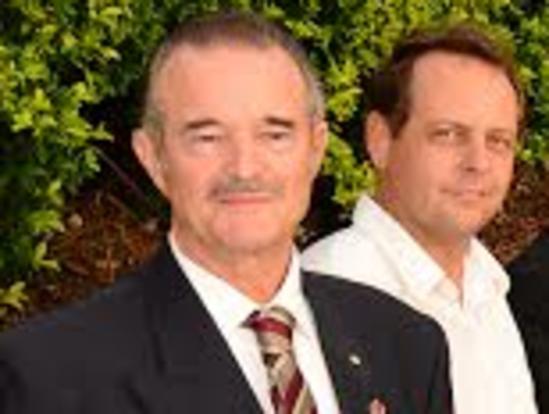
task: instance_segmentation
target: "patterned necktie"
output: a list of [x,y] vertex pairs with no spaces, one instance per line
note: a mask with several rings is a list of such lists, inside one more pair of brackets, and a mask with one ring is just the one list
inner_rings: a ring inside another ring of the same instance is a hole
[[255,331],[263,359],[266,366],[271,392],[271,398],[276,414],[317,414],[313,399],[301,373],[298,369],[292,347],[292,336],[295,320],[284,308],[274,307],[260,312],[254,312],[246,324]]

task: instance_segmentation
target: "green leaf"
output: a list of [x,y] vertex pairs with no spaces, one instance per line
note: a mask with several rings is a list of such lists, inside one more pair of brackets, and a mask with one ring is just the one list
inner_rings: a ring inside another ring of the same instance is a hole
[[26,285],[24,282],[20,281],[16,282],[6,289],[0,289],[0,306],[10,307],[19,311],[23,311],[24,305],[29,299],[26,293],[25,294]]
[[36,235],[46,233],[52,231],[60,231],[64,230],[64,226],[62,221],[60,217],[60,213],[56,210],[52,209],[44,209],[42,210],[33,211],[28,217],[27,221],[32,233],[32,234]]

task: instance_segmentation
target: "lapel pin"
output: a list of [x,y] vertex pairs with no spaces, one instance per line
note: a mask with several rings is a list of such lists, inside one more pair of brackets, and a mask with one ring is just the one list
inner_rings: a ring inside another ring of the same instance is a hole
[[348,358],[349,361],[351,365],[355,366],[359,366],[362,364],[362,360],[361,359],[357,354],[353,353],[351,353]]

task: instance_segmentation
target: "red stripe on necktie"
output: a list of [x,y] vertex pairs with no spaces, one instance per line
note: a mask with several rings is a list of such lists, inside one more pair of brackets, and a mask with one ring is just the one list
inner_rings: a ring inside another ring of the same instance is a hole
[[286,393],[284,396],[284,405],[288,412],[292,412],[295,405],[297,399],[303,387],[303,378],[299,371],[294,371],[294,374],[287,388]]
[[271,386],[271,400],[275,409],[275,411],[278,411],[279,408],[282,404],[282,399],[278,390],[276,386]]
[[262,332],[271,332],[282,336],[287,339],[291,338],[292,331],[288,326],[274,319],[270,318],[266,318],[258,319],[254,318],[251,322],[251,326],[252,328]]

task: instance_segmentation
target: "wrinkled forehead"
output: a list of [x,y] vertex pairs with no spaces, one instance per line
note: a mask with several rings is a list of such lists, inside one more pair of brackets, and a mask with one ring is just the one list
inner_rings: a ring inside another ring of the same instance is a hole
[[158,70],[151,84],[151,95],[157,104],[170,100],[170,96],[184,93],[191,89],[195,92],[216,87],[220,91],[230,87],[241,88],[243,93],[251,88],[268,90],[276,87],[282,88],[281,92],[285,90],[291,98],[306,99],[307,87],[303,76],[298,66],[285,50],[277,46],[256,47],[252,44],[234,43],[216,43],[198,46],[192,45],[182,45],[173,50]]

